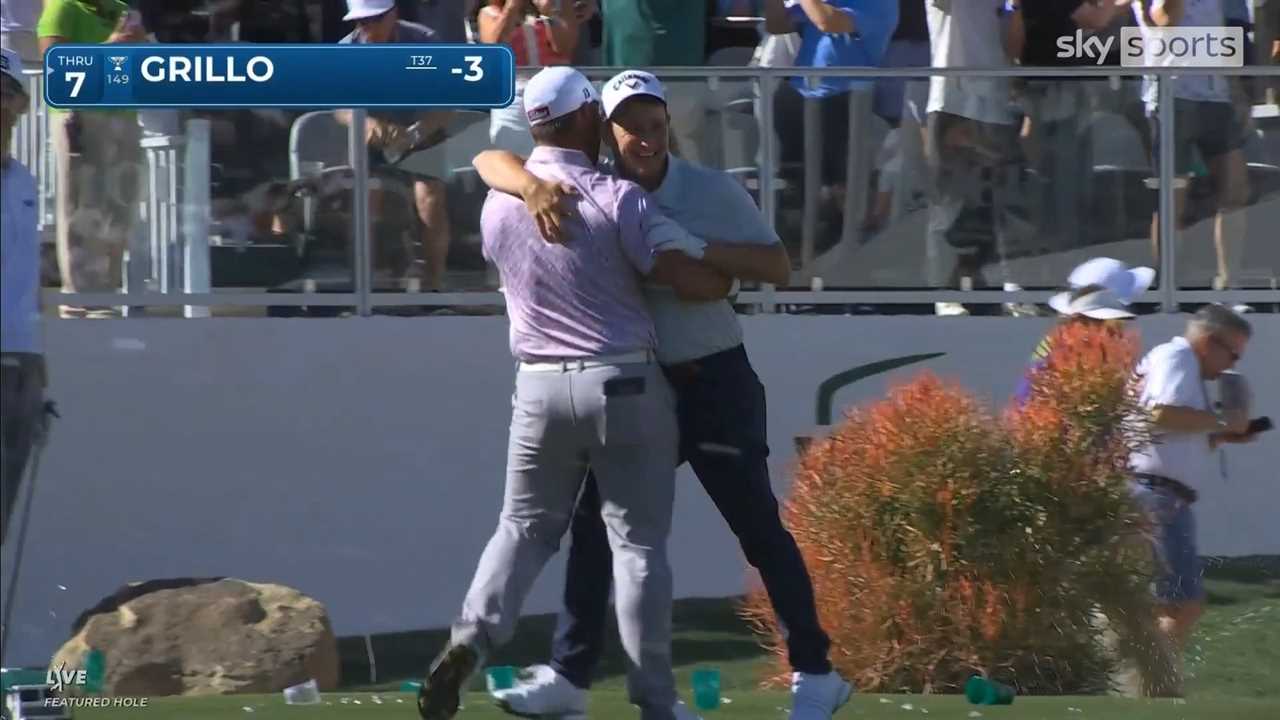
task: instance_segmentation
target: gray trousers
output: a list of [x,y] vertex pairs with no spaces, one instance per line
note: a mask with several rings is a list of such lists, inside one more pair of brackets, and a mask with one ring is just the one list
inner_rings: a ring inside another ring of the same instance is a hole
[[666,547],[671,524],[678,445],[675,396],[657,363],[517,372],[510,431],[505,496],[497,530],[486,547],[452,633],[452,643],[471,645],[483,653],[509,642],[529,590],[567,532],[588,467],[594,471],[602,500],[602,513],[613,555],[613,576],[619,632],[628,663],[628,691],[644,720],[670,720],[676,695],[670,652],[672,579]]

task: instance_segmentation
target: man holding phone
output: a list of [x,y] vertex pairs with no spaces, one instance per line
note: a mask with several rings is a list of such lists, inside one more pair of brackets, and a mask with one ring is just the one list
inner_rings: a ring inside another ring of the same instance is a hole
[[1211,462],[1215,448],[1222,443],[1246,443],[1255,440],[1262,423],[1251,425],[1243,402],[1231,402],[1223,412],[1214,412],[1205,381],[1218,380],[1239,362],[1253,333],[1247,320],[1226,307],[1211,304],[1198,311],[1188,323],[1186,333],[1150,350],[1136,369],[1141,401],[1148,411],[1153,435],[1149,443],[1133,452],[1130,458],[1135,498],[1150,517],[1152,540],[1159,564],[1155,587],[1160,624],[1178,646],[1183,648],[1202,613],[1205,595],[1198,551],[1193,506],[1215,469]]

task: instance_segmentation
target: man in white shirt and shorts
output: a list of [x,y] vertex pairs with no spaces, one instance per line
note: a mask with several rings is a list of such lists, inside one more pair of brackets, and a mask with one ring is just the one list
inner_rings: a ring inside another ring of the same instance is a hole
[[1193,505],[1217,469],[1211,461],[1218,443],[1252,441],[1246,410],[1216,414],[1205,383],[1220,377],[1240,360],[1252,334],[1250,324],[1232,310],[1212,304],[1201,309],[1188,323],[1186,333],[1152,349],[1136,368],[1141,403],[1150,411],[1152,442],[1132,452],[1130,459],[1136,500],[1149,515],[1153,546],[1158,563],[1154,587],[1161,627],[1183,648],[1202,613],[1205,594],[1198,552]]

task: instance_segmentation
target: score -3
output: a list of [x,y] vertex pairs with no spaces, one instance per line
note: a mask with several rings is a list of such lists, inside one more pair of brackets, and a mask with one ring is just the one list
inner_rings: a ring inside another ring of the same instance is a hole
[[403,44],[352,45],[59,45],[52,47],[45,56],[47,103],[58,108],[101,107],[190,107],[208,108],[299,107],[303,108],[454,107],[483,109],[508,106],[514,98],[515,59],[506,46]]
[[[463,67],[452,67],[449,72],[454,75],[463,75],[462,79],[467,82],[477,82],[483,79],[484,71],[482,67],[483,56],[467,55],[462,58],[467,67],[465,73]],[[433,55],[409,55],[410,62],[406,70],[435,70],[440,69],[433,65]]]

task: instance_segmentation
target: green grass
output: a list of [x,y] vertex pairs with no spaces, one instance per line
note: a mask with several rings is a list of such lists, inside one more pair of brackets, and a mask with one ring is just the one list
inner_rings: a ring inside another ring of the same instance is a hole
[[1253,567],[1246,565],[1211,570],[1207,611],[1189,645],[1187,655],[1188,697],[1210,699],[1233,698],[1262,698],[1277,703],[1274,717],[1280,719],[1280,569],[1274,565]]
[[[189,720],[272,720],[283,719],[314,720],[352,720],[356,718],[417,718],[412,696],[405,693],[389,693],[376,696],[362,693],[325,695],[325,706],[286,706],[278,696],[245,696],[192,699],[170,698],[153,700],[146,709],[80,711],[76,716],[96,720],[144,720],[149,717]],[[1018,720],[1275,720],[1280,703],[1257,700],[1201,701],[1145,701],[1090,697],[1086,698],[1019,698],[1012,706],[977,709],[983,719]],[[967,720],[975,709],[957,697],[894,696],[858,696],[837,715],[837,720],[867,720],[919,718],[930,720]],[[776,692],[756,692],[749,695],[727,695],[734,702],[704,714],[705,720],[785,720],[786,694]],[[593,692],[589,717],[607,720],[637,717],[638,713],[626,703],[624,694],[614,689]],[[457,720],[511,720],[479,694],[470,695]]]
[[[858,696],[837,716],[837,720],[992,718],[1020,720],[1280,720],[1280,562],[1243,560],[1210,568],[1209,609],[1188,651],[1188,700],[1142,701],[1103,697],[1024,697],[1010,707],[974,708],[955,696]],[[91,720],[136,720],[150,717],[192,720],[231,719],[250,720],[417,717],[412,694],[398,692],[402,680],[417,678],[446,639],[444,630],[374,637],[380,682],[370,683],[363,638],[345,638],[340,643],[346,689],[325,696],[324,706],[285,706],[279,695],[151,699],[148,709],[81,709],[75,717]],[[713,666],[721,669],[723,694],[732,702],[704,715],[707,720],[784,720],[788,699],[784,692],[757,689],[767,663],[753,637],[734,615],[730,600],[688,600],[677,603],[673,648],[679,684],[688,700],[691,671],[696,667]],[[591,700],[591,719],[634,718],[639,714],[627,703],[623,688],[621,655],[613,631]],[[523,665],[545,660],[554,618],[539,616],[522,620],[517,641],[490,660],[491,664]],[[492,707],[483,692],[472,692],[458,720],[494,720],[507,717]]]

